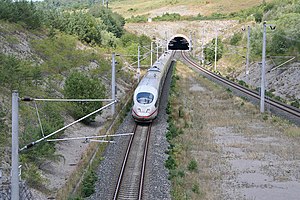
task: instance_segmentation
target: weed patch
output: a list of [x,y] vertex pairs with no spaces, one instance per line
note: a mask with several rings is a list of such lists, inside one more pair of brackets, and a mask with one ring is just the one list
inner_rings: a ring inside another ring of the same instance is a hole
[[194,159],[192,159],[189,163],[187,168],[188,168],[189,171],[197,171],[198,167],[198,164],[196,160]]
[[82,183],[83,187],[82,185],[82,189],[81,193],[83,198],[88,197],[95,192],[95,184],[97,180],[98,179],[96,174],[94,170],[90,169],[89,169],[84,178]]

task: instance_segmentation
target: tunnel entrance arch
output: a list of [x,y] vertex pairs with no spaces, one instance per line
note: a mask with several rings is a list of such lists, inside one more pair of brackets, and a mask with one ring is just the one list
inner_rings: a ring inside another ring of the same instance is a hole
[[174,36],[171,37],[173,38],[168,41],[168,49],[171,50],[190,50],[191,48],[191,44],[189,38],[184,35],[180,34],[178,34]]

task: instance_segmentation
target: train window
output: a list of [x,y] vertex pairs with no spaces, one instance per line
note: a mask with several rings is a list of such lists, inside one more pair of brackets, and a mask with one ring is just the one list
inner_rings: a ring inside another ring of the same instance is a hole
[[150,93],[146,92],[140,92],[142,93],[138,93],[137,96],[137,101],[142,104],[148,104],[152,103],[153,99],[154,99],[154,95]]

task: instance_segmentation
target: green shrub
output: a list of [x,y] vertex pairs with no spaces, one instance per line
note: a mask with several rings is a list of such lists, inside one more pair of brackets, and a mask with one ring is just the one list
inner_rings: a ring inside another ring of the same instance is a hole
[[19,92],[23,92],[25,89],[33,84],[38,84],[41,80],[42,79],[41,72],[40,68],[32,65],[28,62],[20,60],[14,56],[9,55],[9,56],[0,53],[0,82],[2,86],[6,87],[11,90],[19,90]]
[[172,110],[170,103],[168,103],[166,108],[166,112],[169,116],[171,113],[171,108]]
[[268,115],[266,114],[264,114],[262,118],[263,118],[264,121],[267,121],[268,119]]
[[[103,99],[105,96],[105,88],[101,81],[96,78],[86,76],[78,72],[74,72],[67,78],[65,83],[64,90],[65,98],[78,99]],[[72,115],[77,119],[78,119],[102,107],[102,102],[73,102],[69,104],[69,110]],[[96,115],[93,115],[83,120],[84,123],[89,123],[95,119]]]
[[7,21],[20,23],[23,25],[27,28],[32,29],[36,29],[41,27],[42,23],[42,12],[36,9],[34,2],[22,1],[1,0],[0,3],[0,19],[9,20]]
[[291,106],[298,108],[300,108],[300,105],[299,100],[294,100],[291,104]]
[[240,33],[234,33],[234,34],[230,40],[230,44],[232,45],[236,45],[240,42],[242,38],[242,34]]
[[248,87],[248,85],[246,84],[247,83],[242,80],[240,80],[239,79],[238,84],[245,87]]
[[138,15],[136,16],[132,16],[128,19],[125,20],[129,23],[142,23],[147,22],[148,17],[146,16],[148,15]]
[[101,45],[107,47],[111,47],[115,48],[116,38],[122,36],[123,32],[123,27],[125,23],[124,18],[108,9],[104,8],[103,6],[95,5],[86,12],[81,11],[71,12],[64,12],[57,10],[50,10],[45,13],[45,23],[51,29],[57,29],[68,34],[77,36],[80,40],[89,44],[96,44]]
[[83,200],[83,198],[79,197],[69,197],[68,200]]
[[289,46],[291,46],[292,45],[288,43],[290,42],[286,39],[286,35],[285,32],[281,30],[277,30],[275,34],[273,35],[271,43],[271,52],[274,52],[276,54],[283,54],[287,52]]
[[158,16],[154,18],[153,17],[153,21],[179,21],[181,17],[180,14],[176,13],[165,13],[161,16]]
[[33,188],[40,190],[44,190],[45,179],[43,178],[39,172],[38,168],[34,165],[28,165],[28,162],[25,166],[25,170],[23,170],[22,175],[26,180],[28,185]]
[[181,178],[185,176],[185,172],[182,170],[178,170],[178,173],[177,173],[180,178],[181,176]]
[[189,162],[188,166],[188,170],[191,171],[196,171],[198,168],[198,164],[196,160],[194,159],[193,159]]
[[[215,45],[216,39],[213,39],[204,49],[205,56],[207,61],[212,62],[215,60]],[[217,61],[222,58],[224,47],[224,46],[220,38],[218,38],[217,41]]]
[[176,169],[177,165],[175,160],[172,155],[169,155],[168,158],[165,163],[165,167],[170,170],[172,170]]
[[94,171],[89,169],[83,180],[82,186],[82,190],[81,193],[83,198],[88,197],[94,193],[95,191],[95,184],[97,180],[97,175]]
[[120,15],[118,13],[112,12],[112,10],[99,5],[96,5],[89,9],[89,13],[90,13],[97,19],[99,19],[100,18],[103,23],[106,27],[106,29],[105,30],[114,34],[114,36],[118,37],[119,39],[123,34],[123,28],[125,24],[125,19]]
[[194,183],[192,187],[192,191],[197,194],[200,194],[200,188],[198,183]]
[[261,10],[257,10],[254,14],[255,21],[258,23],[261,23],[262,21],[263,16],[263,12]]

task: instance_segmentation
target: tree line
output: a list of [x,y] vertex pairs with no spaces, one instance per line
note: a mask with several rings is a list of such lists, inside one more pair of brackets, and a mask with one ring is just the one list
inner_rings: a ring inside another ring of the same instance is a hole
[[50,29],[50,36],[55,35],[55,31],[58,30],[65,33],[77,36],[79,40],[89,44],[96,44],[102,46],[116,47],[116,38],[120,38],[123,34],[123,27],[125,23],[124,18],[120,15],[111,11],[111,10],[99,5],[95,5],[86,10],[66,10],[50,8],[44,5],[39,5],[35,3],[26,1],[0,0],[0,19],[15,23],[19,23],[28,29],[38,29],[44,27]]

